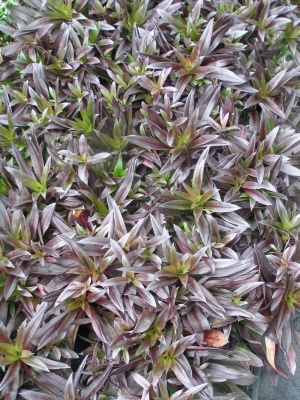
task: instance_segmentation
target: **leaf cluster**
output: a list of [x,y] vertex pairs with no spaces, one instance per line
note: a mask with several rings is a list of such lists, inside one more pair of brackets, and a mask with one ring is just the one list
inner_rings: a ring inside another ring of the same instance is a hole
[[255,381],[253,368],[265,365],[274,381],[285,372],[280,355],[293,374],[296,367],[294,342],[300,346],[300,337],[291,324],[291,317],[300,307],[300,222],[299,97],[300,55],[298,47],[300,14],[296,2],[269,0],[209,1],[97,0],[23,0],[21,5],[10,7],[11,26],[0,24],[0,31],[12,37],[12,43],[3,47],[0,74],[0,361],[1,372],[0,395],[7,400],[24,399],[162,400],[249,399],[244,389]]

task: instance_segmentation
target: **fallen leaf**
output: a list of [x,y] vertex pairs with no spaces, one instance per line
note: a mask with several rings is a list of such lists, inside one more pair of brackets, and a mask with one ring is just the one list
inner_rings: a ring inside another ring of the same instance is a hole
[[205,331],[204,336],[204,342],[213,347],[221,347],[228,343],[228,341],[225,335],[221,332],[215,329],[213,329],[211,330]]
[[276,343],[273,341],[267,338],[265,338],[266,349],[266,353],[267,359],[271,366],[276,370],[277,370],[275,363],[275,359]]

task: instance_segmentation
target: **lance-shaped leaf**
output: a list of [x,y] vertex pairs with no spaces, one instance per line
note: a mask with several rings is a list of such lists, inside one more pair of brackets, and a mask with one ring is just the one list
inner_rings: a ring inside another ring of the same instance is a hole
[[44,371],[49,372],[49,370],[47,366],[43,361],[41,357],[38,357],[32,356],[25,359],[22,359],[22,363],[23,362],[29,366],[36,370],[40,370]]
[[195,386],[182,393],[182,391],[175,392],[174,394],[175,396],[178,392],[178,398],[177,396],[175,397],[174,395],[174,399],[179,400],[187,400],[192,396],[195,394],[200,393],[203,389],[207,387],[208,383],[203,383],[203,384]]
[[192,51],[191,56],[191,61],[194,62],[200,58],[198,57],[206,56],[208,52],[210,45],[212,37],[214,22],[212,18],[208,23],[205,29],[202,33],[201,37],[199,41],[195,46]]
[[51,222],[52,218],[55,208],[56,204],[54,203],[47,205],[43,210],[41,214],[40,222],[42,234],[44,234],[49,227]]
[[170,147],[156,139],[148,137],[135,135],[131,135],[129,136],[125,136],[124,139],[133,144],[137,146],[147,148],[145,149],[158,150],[166,150],[170,149]]
[[[70,366],[64,363],[53,360],[52,360],[49,358],[38,356],[36,356],[35,359],[36,361],[38,358],[38,361],[44,363],[49,370],[58,370],[68,368],[70,368]],[[28,360],[27,358],[26,360]]]
[[134,372],[131,374],[132,378],[144,389],[148,391],[151,385],[146,379],[139,374],[135,372]]
[[138,333],[147,331],[151,326],[154,323],[156,314],[156,310],[144,310],[141,315],[132,333]]
[[13,148],[13,152],[15,156],[19,166],[21,170],[27,174],[29,176],[34,179],[34,175],[31,169],[22,156],[20,152],[16,146],[14,145],[11,147]]
[[45,312],[47,308],[47,304],[48,303],[44,302],[39,307],[37,311],[34,316],[27,325],[25,330],[23,343],[23,347],[25,348],[31,344],[31,340],[33,336],[34,336],[40,325],[42,321]]
[[[21,398],[27,400],[54,400],[55,398],[51,395],[42,392],[36,391],[37,392],[30,390],[23,390],[19,393],[21,397]],[[70,399],[71,400],[71,396]]]
[[244,78],[237,75],[233,72],[230,70],[224,68],[220,68],[211,66],[200,66],[202,67],[197,68],[195,72],[196,75],[200,77],[208,76],[234,85],[239,85],[245,83],[246,81]]
[[32,190],[32,191],[36,193],[45,194],[47,190],[47,188],[41,184],[38,180],[32,178],[26,174],[16,168],[6,167],[6,169],[13,177],[17,179],[22,183],[28,188]]
[[240,207],[236,205],[219,201],[210,200],[205,203],[205,210],[218,213],[229,213],[237,210],[241,208]]
[[14,361],[9,367],[5,374],[5,375],[0,384],[0,391],[2,391],[9,385],[14,381],[19,373],[20,369],[20,362],[18,361]]
[[74,242],[70,239],[65,236],[61,236],[62,238],[76,254],[81,264],[84,268],[86,268],[91,271],[94,275],[97,271],[94,261]]
[[104,372],[94,379],[87,389],[83,390],[81,397],[82,400],[89,400],[96,393],[101,389],[108,379],[110,375],[112,369],[114,365],[113,361],[106,369]]

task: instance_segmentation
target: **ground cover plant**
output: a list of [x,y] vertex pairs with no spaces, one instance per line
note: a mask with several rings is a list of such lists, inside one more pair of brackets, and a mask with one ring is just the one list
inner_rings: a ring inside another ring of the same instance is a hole
[[[11,25],[12,21],[11,22],[9,6],[12,5],[20,5],[18,1],[16,0],[8,0],[4,1],[0,0],[0,24],[9,25]],[[6,43],[13,41],[13,39],[8,35],[1,32],[0,35],[0,42],[2,46]]]
[[58,400],[77,399],[133,400],[250,399],[244,390],[255,381],[254,367],[266,367],[275,384],[278,376],[296,369],[294,342],[300,346],[300,335],[291,327],[290,317],[300,306],[300,200],[300,136],[299,132],[300,56],[298,49],[300,23],[298,2],[266,0],[190,1],[166,0],[23,0],[20,5],[10,5],[11,24],[0,24],[0,29],[12,42],[1,49],[0,82],[0,356],[1,375],[0,394],[2,399]]

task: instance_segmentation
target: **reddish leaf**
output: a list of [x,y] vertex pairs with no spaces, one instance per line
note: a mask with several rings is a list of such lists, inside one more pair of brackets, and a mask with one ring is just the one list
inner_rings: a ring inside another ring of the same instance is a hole
[[213,347],[222,347],[228,343],[228,341],[225,335],[221,332],[215,329],[211,329],[213,330],[205,331],[203,340],[209,345]]

